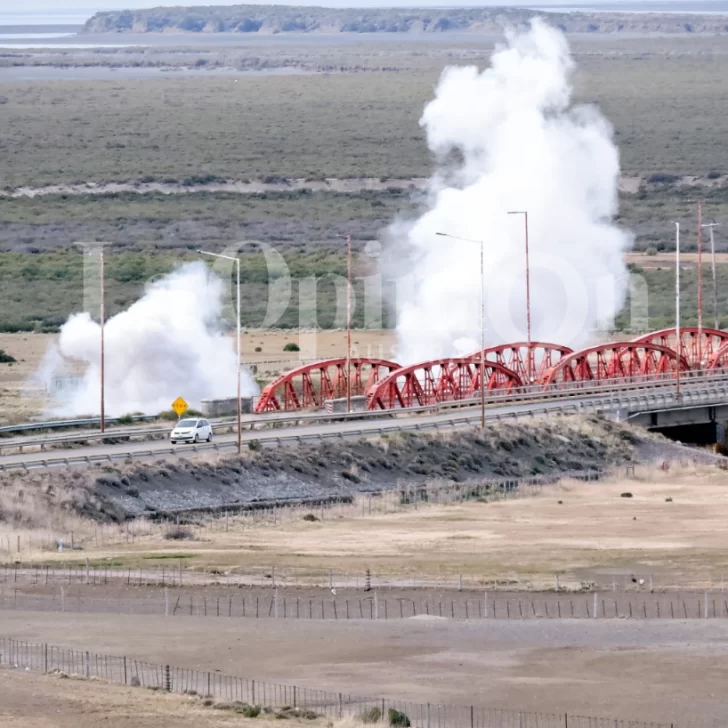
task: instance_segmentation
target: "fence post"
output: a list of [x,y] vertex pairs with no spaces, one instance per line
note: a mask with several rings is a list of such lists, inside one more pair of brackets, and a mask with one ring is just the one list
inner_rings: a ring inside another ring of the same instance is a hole
[[297,689],[295,685],[293,687],[293,705],[294,709],[297,708]]
[[341,720],[343,716],[343,698],[342,693],[339,693],[339,710],[338,717],[339,715],[339,720]]
[[704,619],[708,619],[708,595],[706,591],[704,594]]
[[48,674],[48,646],[46,642],[44,645],[44,673]]
[[484,608],[483,612],[484,618],[488,619],[488,594],[487,592],[488,591],[484,592]]
[[564,728],[568,728],[568,714],[564,714]]
[[474,706],[471,705],[470,710],[470,728],[474,728]]
[[125,655],[123,658],[123,664],[124,682],[125,686],[128,683],[127,678],[127,659]]
[[89,652],[85,652],[85,677],[88,679],[90,676],[90,659]]
[[598,613],[598,595],[596,591],[595,590],[594,597],[593,618],[597,619]]
[[164,591],[165,597],[165,616],[169,616],[169,598],[168,589],[165,585]]
[[254,706],[256,704],[255,697],[255,680],[251,680],[251,702]]
[[211,674],[209,671],[207,674],[207,695],[208,697],[212,697],[211,684]]

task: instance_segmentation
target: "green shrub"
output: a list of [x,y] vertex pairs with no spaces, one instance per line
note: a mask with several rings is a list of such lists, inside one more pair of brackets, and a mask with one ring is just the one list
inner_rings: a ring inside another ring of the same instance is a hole
[[298,344],[291,342],[288,343],[287,342],[283,348],[283,351],[288,352],[296,352],[300,351],[300,348]]
[[6,352],[2,349],[0,349],[0,363],[15,363],[16,359],[11,355]]
[[389,726],[399,726],[404,728],[408,728],[411,726],[411,722],[408,716],[404,713],[400,711],[390,708],[388,712]]
[[630,492],[625,492],[621,493],[621,495],[622,498],[632,498],[633,496],[634,495]]

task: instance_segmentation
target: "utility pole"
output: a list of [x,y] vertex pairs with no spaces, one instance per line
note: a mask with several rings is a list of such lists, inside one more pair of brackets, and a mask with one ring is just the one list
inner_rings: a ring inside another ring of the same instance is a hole
[[351,235],[347,234],[346,238],[347,242],[347,347],[346,370],[346,387],[347,413],[351,413],[351,302],[352,296],[351,267],[352,258],[351,239]]
[[717,282],[716,267],[715,252],[714,229],[720,223],[711,223],[702,225],[703,228],[709,228],[710,234],[711,258],[713,293],[714,325],[716,329],[719,329],[719,321],[717,297]]
[[239,258],[210,252],[201,250],[197,250],[199,254],[206,255],[235,262],[236,266],[236,317],[237,329],[236,346],[237,374],[236,378],[237,398],[237,452],[241,455],[242,447],[242,413],[241,390],[241,310],[240,287],[240,263]]

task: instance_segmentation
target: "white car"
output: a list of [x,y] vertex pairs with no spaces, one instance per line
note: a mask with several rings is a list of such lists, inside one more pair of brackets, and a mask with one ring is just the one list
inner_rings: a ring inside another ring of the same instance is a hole
[[211,426],[207,420],[203,419],[184,419],[179,421],[170,434],[171,443],[184,442],[196,443],[202,441],[211,442],[213,434]]

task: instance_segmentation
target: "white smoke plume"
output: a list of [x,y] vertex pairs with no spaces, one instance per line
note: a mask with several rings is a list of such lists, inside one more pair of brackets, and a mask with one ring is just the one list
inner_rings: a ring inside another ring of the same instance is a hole
[[594,107],[572,105],[570,77],[574,67],[564,35],[536,19],[525,33],[508,32],[506,44],[495,49],[489,68],[482,71],[473,66],[447,68],[420,120],[439,168],[429,182],[426,211],[417,220],[395,222],[388,231],[400,256],[407,257],[411,276],[397,291],[398,360],[405,363],[478,351],[480,343],[480,245],[437,236],[437,232],[484,242],[486,304],[485,345],[526,340],[525,251],[524,217],[506,212],[528,210],[531,283],[532,339],[576,346],[585,345],[598,329],[609,326],[624,301],[628,281],[622,253],[631,246],[632,236],[615,225],[619,160],[610,125]]
[[[211,274],[201,261],[184,265],[174,272],[152,283],[141,298],[127,309],[108,320],[105,325],[105,407],[108,417],[133,412],[155,414],[171,408],[171,403],[180,395],[194,408],[198,408],[203,398],[234,398],[236,390],[236,364],[235,339],[221,332],[224,287],[221,279]],[[69,416],[100,413],[100,326],[87,313],[73,314],[62,327],[57,348],[48,353],[39,376],[47,382],[64,369],[64,359],[86,362],[87,366],[79,387],[60,395],[53,407],[52,413]],[[248,372],[243,369],[241,385],[243,397],[258,393],[257,385]]]

